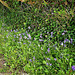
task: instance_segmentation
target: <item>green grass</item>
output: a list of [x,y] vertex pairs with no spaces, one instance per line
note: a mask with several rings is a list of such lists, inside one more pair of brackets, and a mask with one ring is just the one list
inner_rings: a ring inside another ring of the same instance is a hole
[[[29,73],[31,75],[74,75],[75,69],[75,68],[73,69],[72,70],[72,66],[75,66],[75,52],[74,54],[75,46],[75,37],[74,33],[73,33],[75,29],[74,22],[75,21],[71,21],[73,17],[70,16],[70,15],[74,16],[74,9],[73,12],[71,11],[72,14],[70,14],[68,19],[67,18],[63,19],[65,14],[64,12],[64,16],[63,14],[60,20],[60,17],[56,12],[54,16],[50,13],[46,11],[44,12],[42,11],[45,9],[43,8],[40,10],[41,9],[37,9],[35,10],[35,6],[34,8],[33,7],[29,13],[28,10],[30,9],[25,9],[25,13],[14,12],[10,12],[6,13],[8,15],[3,16],[3,15],[1,16],[0,25],[1,25],[0,30],[0,54],[2,54],[4,55],[4,59],[6,62],[6,67],[8,67],[10,72],[14,72],[16,73],[20,71],[18,70],[23,70],[25,72]],[[62,11],[55,10],[60,8],[58,8],[54,9],[53,10],[60,13],[60,15],[62,14],[61,11],[65,12],[64,8]],[[6,68],[0,70],[0,72],[5,72],[6,70]],[[48,13],[51,17],[48,18]],[[2,25],[3,23],[5,24],[4,26]],[[57,22],[57,18],[59,19]],[[43,12],[42,14],[41,12],[39,11]],[[52,8],[50,9],[52,10]],[[4,18],[4,22],[3,20]],[[67,20],[69,19],[69,21]],[[33,26],[34,24],[34,28]]]
[[[51,42],[52,41],[48,41],[49,43],[43,43],[45,44],[41,45],[40,44],[38,41],[34,40],[32,41],[31,39],[29,40],[24,38],[24,36],[26,36],[21,33],[25,33],[28,39],[28,37],[25,31],[26,30],[20,30],[22,31],[13,32],[15,31],[9,32],[5,31],[4,35],[2,35],[1,38],[4,36],[4,38],[6,41],[6,43],[2,42],[1,41],[2,47],[2,49],[1,49],[4,54],[4,57],[6,61],[6,65],[10,66],[10,71],[14,72],[12,71],[15,69],[16,69],[15,72],[18,69],[22,69],[27,72],[31,74],[36,74],[34,75],[38,74],[36,75],[40,74],[41,75],[42,73],[45,74],[54,74],[58,73],[56,74],[61,75],[62,72],[63,75],[66,74],[68,75],[69,73],[72,75],[73,73],[74,75],[74,72],[71,67],[73,64],[74,66],[74,52],[75,48],[71,48],[65,47],[64,48],[60,45],[58,44],[55,50],[55,46],[54,48],[52,43]],[[9,34],[8,37],[9,38],[5,37],[8,35],[7,34]],[[54,60],[55,57],[58,60]],[[30,43],[29,41],[30,41],[32,42]],[[49,45],[50,43],[51,43],[51,45]],[[70,72],[72,70],[71,74]],[[22,35],[22,39],[21,37]],[[61,57],[63,58],[60,58]]]

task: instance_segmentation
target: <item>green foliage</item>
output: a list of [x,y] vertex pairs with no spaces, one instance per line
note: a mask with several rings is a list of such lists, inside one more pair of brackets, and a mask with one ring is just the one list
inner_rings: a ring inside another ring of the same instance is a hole
[[[31,74],[32,75],[52,75],[56,75],[54,74],[60,75],[62,72],[62,75],[74,74],[74,72],[71,67],[73,66],[71,65],[75,65],[74,63],[75,57],[74,59],[74,54],[75,46],[74,48],[75,42],[75,34],[74,36],[75,26],[74,17],[75,17],[74,13],[74,9],[70,9],[70,12],[69,10],[64,8],[60,10],[60,6],[59,8],[53,8],[55,7],[49,8],[47,7],[49,6],[43,7],[42,6],[39,8],[34,7],[24,8],[23,11],[10,12],[6,10],[5,10],[4,14],[2,13],[0,14],[2,14],[0,22],[1,26],[0,29],[0,39],[3,39],[1,40],[0,41],[0,51],[3,55],[4,53],[4,58],[6,61],[5,65],[10,67],[10,71],[14,72],[15,70],[15,73],[19,71],[20,70],[22,70],[26,72]],[[71,71],[73,72],[70,72]]]

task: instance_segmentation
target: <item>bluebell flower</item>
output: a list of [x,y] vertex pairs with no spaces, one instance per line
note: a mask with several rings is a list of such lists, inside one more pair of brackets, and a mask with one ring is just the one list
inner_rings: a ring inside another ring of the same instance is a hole
[[49,34],[49,32],[46,33]]
[[48,63],[47,64],[48,66]]
[[68,58],[65,59],[68,60]]
[[62,58],[62,56],[59,57]]
[[25,33],[21,33],[24,35],[25,35]]
[[48,57],[47,60],[50,60]]
[[58,59],[54,58],[55,61]]
[[12,33],[12,28],[11,31]]
[[47,51],[50,52],[49,47]]
[[66,39],[65,38],[64,43],[69,42],[69,41],[70,40]]
[[73,65],[72,68],[73,71],[75,71],[75,65]]
[[50,67],[52,65],[50,62]]
[[31,29],[29,25],[28,29]]
[[53,32],[51,32],[51,37],[53,37]]
[[8,38],[8,34],[6,37]]
[[55,13],[50,13],[53,14]]
[[62,33],[63,36],[65,33]]
[[46,52],[45,52],[46,54],[48,53]]
[[28,33],[27,30],[26,33]]
[[40,37],[41,38],[43,38],[41,34]]
[[35,61],[35,56],[33,58]]
[[39,41],[43,41],[45,40],[39,39]]
[[17,32],[15,29],[14,32]]
[[22,43],[25,44],[27,43]]
[[19,40],[23,39],[22,38],[22,36],[20,36]]
[[14,38],[16,38],[16,35],[14,35]]
[[64,44],[64,47],[66,47],[66,44]]
[[18,35],[21,36],[21,34]]
[[30,34],[27,34],[29,38],[30,40],[31,38]]
[[66,32],[68,31],[63,31]]
[[64,46],[63,45],[63,43],[62,41],[60,45]]
[[70,43],[72,44],[73,41],[72,37]]
[[32,60],[30,58],[29,60],[32,62]]

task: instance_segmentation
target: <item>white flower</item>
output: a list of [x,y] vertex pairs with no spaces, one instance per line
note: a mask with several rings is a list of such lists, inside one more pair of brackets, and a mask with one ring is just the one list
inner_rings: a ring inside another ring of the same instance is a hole
[[61,44],[63,47],[63,42]]
[[28,39],[26,38],[28,37],[24,36],[25,39]]
[[28,29],[31,29],[29,25]]

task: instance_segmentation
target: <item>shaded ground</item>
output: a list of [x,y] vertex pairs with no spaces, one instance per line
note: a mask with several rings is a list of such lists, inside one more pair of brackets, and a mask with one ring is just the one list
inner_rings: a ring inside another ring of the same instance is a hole
[[[7,67],[4,65],[5,61],[3,57],[4,57],[1,53],[0,55],[0,75],[13,75],[15,74],[11,74],[13,73],[9,71],[8,67]],[[17,74],[15,75],[28,75],[28,74],[23,72],[22,70],[21,72],[20,72]]]
[[11,74],[11,72],[9,72],[8,68],[5,66],[4,65],[5,61],[3,57],[4,57],[1,53],[0,56],[0,75],[7,75],[3,73],[6,72],[9,74]]

